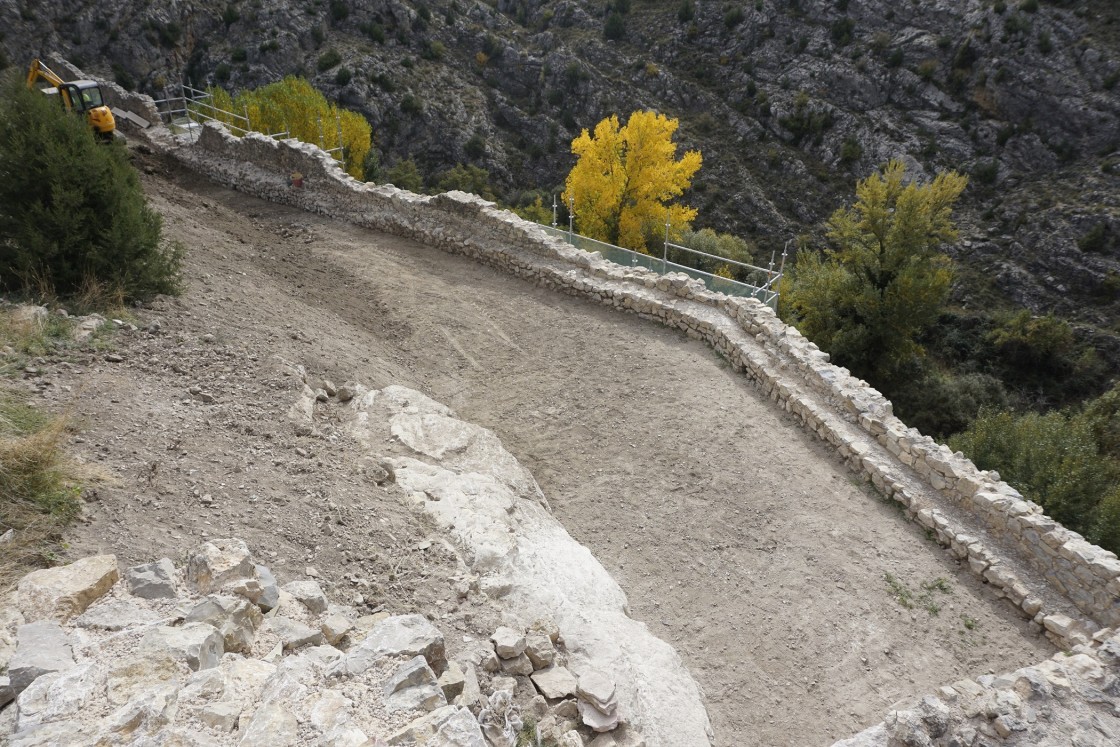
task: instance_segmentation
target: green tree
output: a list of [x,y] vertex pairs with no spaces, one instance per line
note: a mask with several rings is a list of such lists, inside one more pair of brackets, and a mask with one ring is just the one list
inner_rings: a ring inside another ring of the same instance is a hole
[[693,208],[669,202],[677,198],[690,186],[692,178],[703,161],[699,151],[688,151],[678,160],[672,137],[678,126],[678,121],[653,112],[633,112],[624,127],[614,115],[599,122],[592,135],[585,129],[572,143],[572,152],[579,158],[567,178],[562,200],[573,200],[576,223],[580,232],[589,237],[645,252],[648,237],[662,234],[668,216],[674,237],[688,229],[697,211]]
[[406,159],[398,162],[386,172],[385,177],[386,182],[402,189],[414,192],[419,192],[423,189],[424,181],[415,162],[411,159]]
[[148,298],[156,294],[176,292],[182,250],[161,244],[161,217],[147,205],[137,174],[129,163],[126,149],[119,143],[99,144],[83,118],[66,114],[56,101],[29,89],[13,76],[3,81],[3,95],[0,99],[0,238],[0,286],[10,290],[27,290],[68,295],[95,290],[130,300]]
[[785,299],[786,311],[801,332],[831,354],[836,362],[880,385],[891,380],[923,352],[915,337],[935,321],[946,300],[951,280],[951,260],[939,251],[941,244],[954,241],[958,236],[950,218],[952,209],[968,180],[954,172],[938,174],[931,183],[923,185],[907,181],[903,162],[893,160],[883,171],[857,183],[855,206],[838,209],[826,224],[827,234],[835,248],[823,252],[800,252]]
[[457,164],[456,166],[440,175],[437,185],[440,191],[458,190],[478,195],[487,200],[494,201],[496,197],[489,181],[489,172],[482,168],[474,165]]

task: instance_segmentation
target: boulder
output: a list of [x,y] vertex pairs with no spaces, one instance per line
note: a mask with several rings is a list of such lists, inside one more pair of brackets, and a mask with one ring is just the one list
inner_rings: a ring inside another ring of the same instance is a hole
[[447,747],[488,747],[479,724],[470,711],[465,708],[460,708],[437,727],[432,743]]
[[438,683],[448,702],[453,702],[459,695],[463,693],[466,681],[466,677],[463,671],[457,662],[452,661],[448,663],[446,670],[439,676]]
[[136,566],[129,569],[124,573],[131,595],[147,599],[175,598],[177,594],[175,586],[175,566],[167,557],[155,562]]
[[281,616],[276,616],[268,619],[267,623],[282,641],[284,651],[293,651],[306,646],[318,646],[324,644],[324,637],[321,631],[289,618]]
[[245,729],[239,744],[245,747],[256,747],[260,745],[268,745],[268,747],[294,747],[300,744],[298,731],[299,724],[289,705],[283,703],[273,702],[264,705],[257,709]]
[[175,716],[177,708],[177,687],[173,684],[166,684],[139,693],[123,706],[106,718],[102,725],[102,729],[118,733],[132,743],[141,742],[136,738],[142,735],[152,735],[166,727]]
[[197,622],[189,622],[179,627],[161,626],[149,630],[141,641],[140,648],[141,652],[164,653],[186,663],[190,669],[196,671],[217,666],[224,651],[223,637],[216,628],[209,624]]
[[503,659],[512,659],[521,656],[526,650],[526,639],[524,634],[511,628],[502,626],[498,628],[491,637],[497,655]]
[[381,658],[389,656],[423,656],[433,671],[441,673],[446,668],[446,658],[443,634],[422,616],[417,614],[411,614],[386,618],[375,625],[357,647],[349,652],[328,671],[329,676],[349,676],[361,674]]
[[545,697],[550,699],[565,698],[576,693],[578,685],[576,678],[570,671],[563,667],[554,666],[534,672],[531,676],[531,680]]
[[[467,709],[454,706],[446,706],[437,709],[413,721],[392,734],[387,741],[389,745],[406,745],[445,744],[434,739],[446,722],[452,719],[463,719],[462,713],[466,710],[466,714],[473,721],[473,717]],[[483,742],[483,747],[487,747]]]
[[48,619],[64,621],[82,613],[96,600],[109,591],[119,578],[115,555],[102,555],[85,558],[65,566],[34,571],[25,576],[18,584],[18,605],[27,620],[39,620]]
[[108,670],[106,685],[106,697],[112,705],[122,705],[128,702],[134,695],[154,688],[165,683],[177,682],[184,676],[186,669],[183,660],[166,650],[158,653],[151,651],[136,654],[111,663]]
[[606,732],[617,728],[621,722],[617,709],[613,712],[609,714],[603,712],[593,705],[585,701],[578,701],[578,706],[581,718],[584,724],[596,732]]
[[353,626],[350,620],[344,615],[340,613],[334,613],[323,619],[320,625],[320,628],[327,642],[332,646],[340,643]]
[[189,623],[194,622],[206,623],[217,629],[222,636],[224,650],[247,654],[251,653],[256,631],[263,619],[258,607],[243,597],[211,595],[189,611],[184,620]]
[[505,674],[525,676],[531,675],[534,671],[534,667],[528,656],[524,653],[514,658],[508,659],[501,661],[501,671]]
[[17,695],[38,678],[49,673],[65,671],[75,666],[75,661],[69,639],[66,633],[57,622],[42,620],[20,626],[17,632],[17,649],[9,664],[8,673],[9,685]]
[[161,619],[160,615],[126,598],[106,598],[93,605],[73,621],[77,627],[95,630],[116,631],[153,623]]
[[312,579],[302,579],[287,584],[282,588],[315,614],[321,614],[327,611],[328,603],[326,597],[318,583]]
[[556,651],[548,635],[541,633],[530,633],[526,638],[525,652],[536,671],[553,665],[556,657]]
[[189,557],[186,569],[186,581],[200,593],[207,594],[221,590],[229,586],[244,588],[250,580],[257,588],[257,599],[262,593],[256,574],[256,567],[246,544],[238,539],[219,539],[205,543]]
[[275,608],[279,603],[279,588],[275,578],[271,572],[267,567],[257,564],[255,568],[257,578],[261,590],[260,595],[257,599],[253,600],[263,612],[267,612]]
[[433,672],[423,656],[417,656],[402,664],[383,684],[384,692],[387,698],[387,706],[390,711],[413,710],[429,711],[447,705],[447,700],[442,691]]

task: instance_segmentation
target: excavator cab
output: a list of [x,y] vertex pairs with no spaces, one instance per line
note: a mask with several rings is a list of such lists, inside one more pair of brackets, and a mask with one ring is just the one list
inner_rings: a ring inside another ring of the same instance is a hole
[[115,120],[111,111],[104,102],[99,85],[96,81],[88,80],[64,81],[38,60],[34,60],[31,65],[27,80],[28,87],[32,89],[41,78],[53,86],[41,90],[48,96],[58,96],[66,110],[86,115],[88,122],[98,136],[108,140],[113,138],[115,130]]

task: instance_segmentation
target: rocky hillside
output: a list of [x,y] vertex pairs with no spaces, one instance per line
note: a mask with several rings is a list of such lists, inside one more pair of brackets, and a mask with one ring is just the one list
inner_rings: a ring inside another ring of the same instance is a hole
[[239,89],[298,72],[372,121],[383,167],[411,156],[431,184],[458,162],[480,166],[507,202],[516,203],[556,188],[570,167],[569,140],[607,114],[649,107],[682,118],[681,141],[702,150],[706,161],[690,197],[700,209],[700,224],[752,236],[767,254],[793,236],[812,232],[851,192],[853,182],[890,157],[903,157],[922,173],[954,167],[973,176],[963,204],[958,300],[967,305],[1023,304],[1037,311],[1052,309],[1111,334],[1117,332],[1120,300],[1120,9],[1109,0],[933,0],[902,4],[888,0],[761,0],[743,3],[693,1],[459,0],[341,0],[101,2],[0,1],[4,53],[14,65],[53,50],[124,85],[156,94],[183,77]]

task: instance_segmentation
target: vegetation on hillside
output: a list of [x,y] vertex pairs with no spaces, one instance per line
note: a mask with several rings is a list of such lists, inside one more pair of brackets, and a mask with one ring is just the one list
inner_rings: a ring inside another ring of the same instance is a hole
[[967,180],[955,173],[941,174],[926,186],[907,180],[902,163],[893,161],[881,172],[857,183],[855,206],[838,210],[825,226],[833,246],[822,253],[801,252],[783,298],[784,315],[831,356],[889,396],[902,420],[930,434],[946,437],[982,469],[992,469],[1062,523],[1112,551],[1120,551],[1120,384],[1081,408],[1052,409],[1100,391],[1109,375],[1092,350],[1079,346],[1069,325],[1056,317],[1016,313],[983,312],[968,314],[947,307],[953,266],[940,247],[957,239],[950,213]]
[[[363,179],[366,173],[367,159],[371,146],[372,129],[364,116],[331,103],[308,80],[294,76],[288,76],[281,80],[255,89],[238,91],[235,96],[221,88],[210,89],[213,106],[225,112],[233,112],[233,116],[222,114],[217,115],[237,135],[243,134],[245,123],[241,116],[248,116],[250,129],[270,133],[286,132],[292,137],[332,150],[341,147],[345,170],[354,178]],[[208,108],[205,113],[214,115]]]
[[593,134],[584,129],[572,143],[572,152],[579,158],[567,178],[562,199],[571,203],[579,232],[592,238],[644,252],[650,238],[664,233],[666,222],[675,236],[688,229],[697,212],[695,208],[673,203],[690,185],[693,176],[701,167],[702,157],[698,151],[687,151],[680,159],[676,158],[677,145],[671,140],[678,127],[678,121],[654,112],[636,110],[625,125],[621,125],[617,116],[612,115],[597,123]]
[[4,96],[0,97],[0,196],[0,289],[28,292],[41,297],[83,295],[125,300],[142,299],[176,290],[182,251],[161,241],[161,217],[149,207],[123,144],[100,144],[82,117],[66,115],[56,101],[27,88],[13,75],[2,82]]

